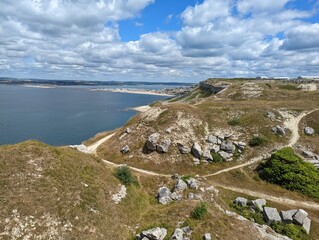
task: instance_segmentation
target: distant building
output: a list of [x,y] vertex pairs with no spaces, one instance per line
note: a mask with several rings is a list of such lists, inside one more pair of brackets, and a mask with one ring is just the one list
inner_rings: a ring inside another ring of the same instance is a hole
[[258,80],[269,79],[269,77],[265,76],[257,76],[256,79]]
[[279,80],[289,80],[292,78],[288,77],[275,77],[272,79]]
[[299,76],[298,79],[302,78],[300,79],[306,79],[319,81],[319,76]]

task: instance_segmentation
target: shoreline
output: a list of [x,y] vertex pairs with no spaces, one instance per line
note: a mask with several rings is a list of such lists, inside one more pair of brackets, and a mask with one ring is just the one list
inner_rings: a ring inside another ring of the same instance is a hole
[[139,112],[146,112],[147,111],[152,107],[148,105],[143,105],[145,106],[141,106],[130,108],[133,110]]
[[153,90],[146,90],[128,89],[108,89],[104,88],[106,89],[92,89],[89,91],[99,91],[106,92],[123,93],[135,94],[148,95],[154,95],[161,96],[174,97],[175,95],[163,93],[157,92]]

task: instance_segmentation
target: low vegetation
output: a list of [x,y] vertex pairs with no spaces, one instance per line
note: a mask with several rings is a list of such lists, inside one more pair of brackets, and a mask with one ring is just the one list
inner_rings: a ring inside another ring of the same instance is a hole
[[249,144],[252,148],[253,147],[259,146],[267,142],[267,140],[265,136],[259,135],[258,136],[254,136],[250,141]]
[[239,125],[241,122],[239,118],[233,118],[229,120],[228,123],[229,125],[234,126]]
[[319,171],[312,164],[305,162],[298,156],[294,152],[292,148],[283,148],[272,155],[270,159],[266,162],[260,165],[259,170],[259,174],[262,179],[267,181],[271,183],[277,184],[289,190],[297,191],[314,198],[319,198]]
[[208,211],[207,209],[207,205],[203,202],[201,202],[193,211],[191,214],[192,218],[197,219],[197,220],[202,219],[206,216]]
[[127,186],[130,185],[138,185],[137,179],[134,177],[131,171],[131,169],[127,166],[121,166],[117,168],[116,169],[114,174],[122,183],[123,184]]

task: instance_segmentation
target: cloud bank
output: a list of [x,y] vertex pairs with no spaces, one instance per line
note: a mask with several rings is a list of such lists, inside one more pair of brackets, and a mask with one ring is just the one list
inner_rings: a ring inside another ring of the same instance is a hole
[[122,42],[119,30],[119,20],[136,19],[137,27],[143,27],[141,15],[144,9],[151,4],[156,4],[155,0],[101,0],[95,1],[73,0],[23,0],[17,1],[1,0],[0,7],[0,76],[67,79],[112,80],[196,81],[211,77],[239,77],[263,75],[278,76],[319,75],[319,22],[309,20],[317,13],[315,1],[309,1],[310,10],[303,10],[293,6],[294,1],[284,0],[206,0],[192,6],[186,6],[184,11],[180,13],[180,28],[175,31],[165,32],[155,30],[142,35],[137,41]]

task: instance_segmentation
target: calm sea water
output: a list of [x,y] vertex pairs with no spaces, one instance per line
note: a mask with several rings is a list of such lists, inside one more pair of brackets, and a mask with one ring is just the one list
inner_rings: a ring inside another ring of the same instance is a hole
[[137,113],[129,108],[148,104],[166,97],[160,96],[91,91],[89,87],[75,87],[37,88],[14,85],[0,85],[0,145],[5,144],[11,144],[31,139],[35,139],[53,145],[60,145],[79,144],[99,132],[116,128],[122,126],[130,118]]

